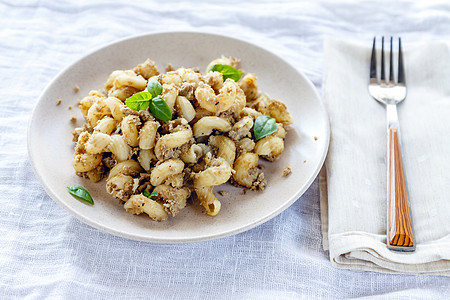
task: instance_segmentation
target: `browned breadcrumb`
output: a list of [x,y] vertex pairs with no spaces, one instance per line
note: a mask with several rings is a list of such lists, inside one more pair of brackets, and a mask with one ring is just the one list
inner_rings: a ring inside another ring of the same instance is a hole
[[292,172],[291,168],[288,166],[283,170],[282,175],[284,177],[285,177],[289,176]]
[[74,116],[72,116],[70,120],[72,122],[76,122],[77,120],[78,119]]
[[80,88],[76,83],[74,87],[74,92],[77,93],[80,89]]
[[174,70],[173,65],[169,63],[168,63],[165,69],[166,72],[169,72]]
[[221,191],[216,192],[221,196],[227,196],[230,194],[226,191],[221,190]]
[[314,140],[318,140],[317,135],[316,137],[315,135]]
[[69,104],[68,109],[71,110],[72,108],[71,104],[70,106]]
[[56,103],[57,106],[61,104],[62,102],[61,98],[60,100],[59,98]]

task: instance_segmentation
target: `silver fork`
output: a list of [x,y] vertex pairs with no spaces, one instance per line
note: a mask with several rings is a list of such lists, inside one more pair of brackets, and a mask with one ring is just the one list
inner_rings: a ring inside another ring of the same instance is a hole
[[373,39],[373,44],[370,67],[370,80],[368,88],[372,97],[386,106],[387,118],[387,210],[387,247],[392,250],[403,251],[414,251],[415,249],[407,190],[403,164],[400,135],[400,130],[397,112],[397,104],[403,101],[406,97],[406,86],[404,72],[403,57],[400,37],[399,41],[397,80],[394,80],[393,47],[393,41],[392,37],[390,38],[389,71],[389,76],[386,81],[385,72],[384,37],[382,37],[381,64],[381,68],[380,81],[377,77],[376,47],[375,46],[376,38]]

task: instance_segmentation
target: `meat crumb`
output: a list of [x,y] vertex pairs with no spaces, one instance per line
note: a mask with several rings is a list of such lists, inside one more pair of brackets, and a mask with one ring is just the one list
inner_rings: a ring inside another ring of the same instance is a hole
[[60,100],[59,98],[56,103],[57,106],[61,104],[62,102],[61,98]]
[[282,175],[284,177],[285,177],[289,176],[292,172],[291,168],[288,166],[283,170]]
[[74,116],[72,116],[70,120],[70,121],[75,123],[77,120],[78,119]]
[[316,137],[315,135],[314,140],[318,140],[317,135]]
[[168,63],[165,69],[166,72],[169,72],[174,70],[173,65],[169,63]]
[[218,194],[222,196],[227,196],[230,194],[226,191],[220,190],[222,191],[218,191]]
[[74,87],[74,92],[77,93],[80,89],[80,88],[76,83]]

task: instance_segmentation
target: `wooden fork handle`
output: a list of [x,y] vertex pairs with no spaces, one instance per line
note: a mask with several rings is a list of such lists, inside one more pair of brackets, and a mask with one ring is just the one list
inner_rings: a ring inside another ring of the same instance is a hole
[[399,132],[399,128],[388,128],[388,161],[389,159],[388,168],[388,213],[387,236],[387,244],[389,249],[401,251],[415,251],[415,245],[412,228],[410,211],[406,186],[405,176],[403,166],[402,156]]

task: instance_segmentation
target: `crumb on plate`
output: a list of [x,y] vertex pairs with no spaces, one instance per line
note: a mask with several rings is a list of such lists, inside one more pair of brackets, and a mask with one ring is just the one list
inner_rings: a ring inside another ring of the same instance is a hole
[[218,194],[222,196],[228,196],[229,194],[227,191],[221,190],[217,192],[219,193]]
[[70,120],[72,122],[76,122],[77,120],[78,119],[74,116],[72,116]]
[[74,92],[77,93],[80,89],[80,88],[76,83],[74,87]]
[[61,104],[62,102],[61,98],[60,100],[59,98],[56,103],[57,106]]
[[174,70],[173,65],[169,63],[168,63],[165,69],[166,72],[169,72]]
[[289,176],[292,172],[291,168],[288,166],[283,170],[282,175],[284,177],[285,177]]
[[317,142],[318,139],[316,135],[314,138],[314,140],[316,140]]

